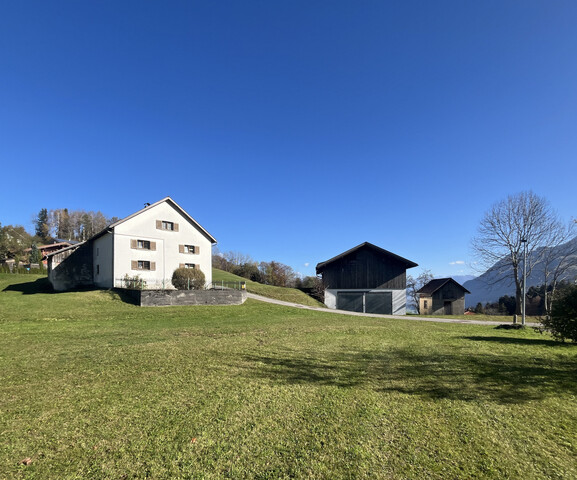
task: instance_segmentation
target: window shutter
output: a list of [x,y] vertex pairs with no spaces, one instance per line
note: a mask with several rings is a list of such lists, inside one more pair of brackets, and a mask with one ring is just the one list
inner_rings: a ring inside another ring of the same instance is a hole
[[156,229],[162,229],[162,221],[160,220],[156,220]]
[[174,231],[177,232],[179,231],[179,224],[177,223],[172,224],[174,225]]
[[133,249],[137,249],[137,240],[133,239],[130,240],[130,246],[131,244],[130,248]]
[[156,262],[150,262],[150,269],[151,271],[155,271],[156,269]]
[[138,262],[133,260],[132,262],[131,260],[131,269],[134,270],[138,270]]
[[179,253],[184,253],[184,245],[179,245]]
[[200,254],[200,248],[199,246],[195,246],[194,249],[195,254]]
[[156,242],[150,242],[150,250],[152,251],[156,251]]
[[200,270],[200,266],[199,264],[195,264],[194,267],[195,270]]
[[185,264],[184,263],[180,263],[179,266],[179,268],[185,268]]

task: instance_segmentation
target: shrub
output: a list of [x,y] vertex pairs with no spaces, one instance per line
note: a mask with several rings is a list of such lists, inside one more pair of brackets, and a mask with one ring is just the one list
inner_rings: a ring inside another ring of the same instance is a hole
[[574,286],[569,289],[554,303],[551,317],[545,318],[542,322],[546,329],[548,329],[555,338],[564,341],[567,339],[577,343],[577,286]]
[[146,282],[138,275],[132,276],[132,277],[127,274],[123,277],[122,281],[125,289],[138,290],[143,290],[146,286]]
[[174,271],[172,278],[172,283],[177,290],[190,290],[192,289],[197,290],[203,289],[205,284],[205,276],[202,270],[190,268],[179,268]]

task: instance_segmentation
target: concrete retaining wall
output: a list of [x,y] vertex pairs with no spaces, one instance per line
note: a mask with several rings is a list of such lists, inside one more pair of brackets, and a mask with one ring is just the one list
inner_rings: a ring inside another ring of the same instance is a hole
[[188,291],[170,290],[125,290],[135,301],[138,306],[172,306],[195,305],[239,305],[245,302],[247,295],[246,291],[227,289],[222,290],[192,290]]

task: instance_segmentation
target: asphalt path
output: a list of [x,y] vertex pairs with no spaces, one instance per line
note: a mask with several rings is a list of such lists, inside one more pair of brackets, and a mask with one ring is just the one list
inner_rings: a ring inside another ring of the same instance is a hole
[[[418,321],[441,323],[484,325],[496,326],[502,323],[506,323],[513,324],[508,322],[497,322],[471,319],[471,320],[430,317],[422,317],[411,315],[388,315],[363,313],[340,310],[302,305],[297,303],[282,301],[250,293],[247,293],[247,297],[255,300],[291,307],[328,313],[379,318],[388,318]],[[526,322],[525,326],[532,327],[538,327],[540,323]]]

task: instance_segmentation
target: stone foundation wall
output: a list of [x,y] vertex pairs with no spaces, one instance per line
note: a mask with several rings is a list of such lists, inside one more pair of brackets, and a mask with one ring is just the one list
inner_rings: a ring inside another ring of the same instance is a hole
[[173,306],[196,305],[239,305],[245,302],[248,293],[244,290],[223,289],[225,290],[192,290],[188,291],[170,290],[125,290],[134,300],[137,305],[142,306]]

